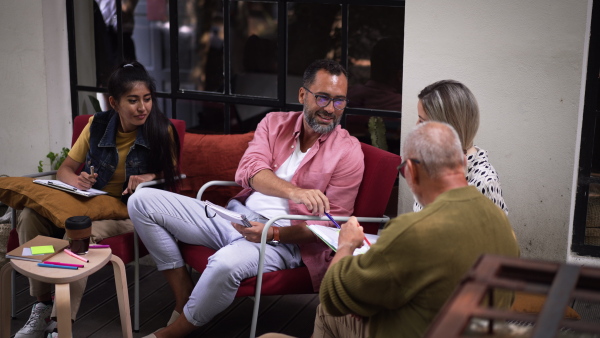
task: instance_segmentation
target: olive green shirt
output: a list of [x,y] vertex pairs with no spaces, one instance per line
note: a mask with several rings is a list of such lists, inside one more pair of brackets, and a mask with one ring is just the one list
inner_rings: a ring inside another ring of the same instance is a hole
[[[480,255],[486,253],[518,257],[519,250],[514,233],[507,217],[503,211],[475,188],[468,186],[447,191],[419,212],[400,215],[386,224],[378,241],[363,255],[345,257],[328,269],[320,288],[320,300],[327,313],[339,316],[351,313],[370,318],[370,337],[421,337],[447,299]],[[494,303],[509,307],[512,300],[512,294],[506,293],[496,299]]]

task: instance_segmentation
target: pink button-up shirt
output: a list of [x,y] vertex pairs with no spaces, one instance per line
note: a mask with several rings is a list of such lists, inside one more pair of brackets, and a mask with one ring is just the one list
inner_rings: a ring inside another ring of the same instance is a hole
[[[364,160],[359,141],[338,125],[332,132],[320,136],[301,162],[290,183],[304,189],[318,189],[328,197],[330,204],[330,214],[337,216],[350,216],[353,212],[355,199],[364,173]],[[260,171],[265,169],[275,171],[291,156],[303,126],[303,112],[274,112],[269,114],[258,124],[254,137],[241,160],[236,173],[236,182],[245,188],[235,198],[243,202],[255,191],[249,185],[249,179]],[[313,243],[299,245],[304,263],[309,270],[315,291],[318,291],[321,280],[331,259],[331,251],[321,240]],[[311,215],[310,211],[302,204],[297,204],[289,201],[290,214],[301,215]],[[292,221],[292,225],[301,225],[303,221]],[[330,222],[311,221],[311,223],[328,223]]]

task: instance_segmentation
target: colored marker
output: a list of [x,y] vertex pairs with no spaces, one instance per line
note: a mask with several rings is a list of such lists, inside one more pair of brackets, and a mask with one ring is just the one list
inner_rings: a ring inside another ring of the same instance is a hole
[[64,249],[64,252],[73,257],[82,261],[87,262],[85,263],[89,262],[89,260],[82,257],[74,253],[68,249]]
[[45,264],[59,265],[66,266],[78,267],[83,268],[84,266],[85,265],[78,264],[74,264],[58,262],[46,261],[42,262]]
[[74,266],[57,265],[53,264],[39,263],[37,265],[41,267],[57,268],[68,269],[78,270],[78,267]]

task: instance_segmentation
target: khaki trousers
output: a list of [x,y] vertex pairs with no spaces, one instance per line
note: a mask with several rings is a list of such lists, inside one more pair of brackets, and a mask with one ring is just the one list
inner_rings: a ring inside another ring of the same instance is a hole
[[[17,222],[17,230],[20,244],[24,244],[38,235],[66,239],[65,230],[56,226],[50,221],[31,209],[25,207],[19,214]],[[92,222],[92,234],[90,239],[90,243],[96,243],[106,238],[133,231],[133,223],[128,219],[122,220],[101,220]],[[70,284],[71,314],[73,320],[75,320],[87,282],[87,277],[86,277]],[[51,293],[52,289],[52,284],[44,283],[30,278],[30,295],[36,297]],[[56,318],[56,309],[54,308],[51,315]]]
[[327,338],[342,337],[365,338],[369,337],[369,327],[367,318],[357,318],[351,315],[339,316],[333,316],[329,314],[323,309],[321,303],[317,307],[313,338]]
[[[352,315],[340,316],[332,316],[325,312],[320,303],[317,308],[313,335],[312,338],[368,338],[369,327],[367,319],[358,319]],[[293,336],[277,333],[268,333],[260,336],[259,338],[290,338]]]

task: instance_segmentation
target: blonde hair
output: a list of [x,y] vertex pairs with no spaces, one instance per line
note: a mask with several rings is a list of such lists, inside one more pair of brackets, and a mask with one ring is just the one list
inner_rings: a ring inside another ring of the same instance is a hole
[[450,124],[456,131],[461,142],[464,153],[473,146],[473,141],[479,126],[479,110],[477,102],[471,91],[464,85],[458,81],[450,80],[443,80],[434,83],[424,88],[418,96],[422,104],[424,110],[429,120],[444,122]]

